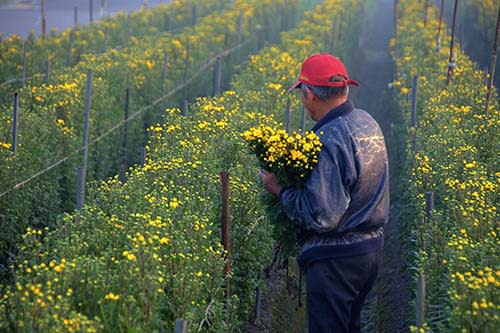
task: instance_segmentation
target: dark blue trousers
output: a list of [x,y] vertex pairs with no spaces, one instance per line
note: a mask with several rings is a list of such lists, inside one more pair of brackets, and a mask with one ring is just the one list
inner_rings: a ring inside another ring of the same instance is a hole
[[382,255],[382,249],[373,252],[357,256],[332,258],[312,262],[306,269],[308,323],[309,333],[341,333],[345,332],[352,333],[361,331],[361,310],[366,297],[369,292],[374,285],[378,276]]

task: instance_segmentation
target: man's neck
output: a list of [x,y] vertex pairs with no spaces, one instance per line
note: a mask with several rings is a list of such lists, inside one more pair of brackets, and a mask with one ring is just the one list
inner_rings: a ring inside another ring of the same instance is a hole
[[343,97],[341,98],[336,98],[325,102],[318,105],[318,108],[316,114],[317,118],[316,121],[318,121],[325,116],[328,112],[337,107],[341,105],[347,101],[347,97]]

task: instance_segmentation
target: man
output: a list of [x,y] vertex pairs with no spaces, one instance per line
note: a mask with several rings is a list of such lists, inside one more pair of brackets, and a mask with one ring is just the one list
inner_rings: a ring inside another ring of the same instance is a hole
[[310,333],[325,332],[360,332],[360,316],[362,306],[378,275],[383,244],[383,225],[388,221],[389,207],[389,176],[387,154],[383,135],[377,123],[366,111],[355,108],[348,98],[348,85],[359,85],[356,81],[350,80],[344,65],[341,60],[329,54],[321,53],[310,57],[303,63],[299,79],[289,90],[300,88],[302,93],[302,102],[309,115],[316,123],[312,130],[317,133],[323,145],[317,163],[303,188],[283,187],[278,183],[274,174],[261,170],[259,174],[266,190],[279,197],[283,209],[290,218],[298,222],[301,227],[298,262],[306,274],[307,288],[308,325]]

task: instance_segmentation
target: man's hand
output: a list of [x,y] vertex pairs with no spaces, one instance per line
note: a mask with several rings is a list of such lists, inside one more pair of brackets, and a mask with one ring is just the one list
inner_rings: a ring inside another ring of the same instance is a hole
[[275,195],[275,196],[279,196],[280,190],[281,192],[282,186],[278,183],[277,179],[276,174],[267,171],[263,169],[259,169],[259,176],[261,179],[265,189],[268,192]]

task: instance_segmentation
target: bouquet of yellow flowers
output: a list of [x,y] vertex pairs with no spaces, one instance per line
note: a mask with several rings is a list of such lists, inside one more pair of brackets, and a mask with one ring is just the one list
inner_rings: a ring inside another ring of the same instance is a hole
[[[293,186],[298,189],[303,186],[305,181],[318,161],[318,155],[321,149],[322,145],[318,136],[313,132],[306,132],[304,133],[296,132],[289,134],[283,129],[278,129],[268,125],[263,124],[257,127],[253,127],[242,134],[252,150],[256,155],[262,168],[268,171],[275,173],[280,184],[284,186]],[[280,241],[281,248],[284,255],[295,255],[297,250],[297,239],[300,229],[296,222],[289,219],[287,215],[283,212],[278,198],[271,194],[265,193],[263,199],[265,203],[270,219],[274,226],[275,238]]]

